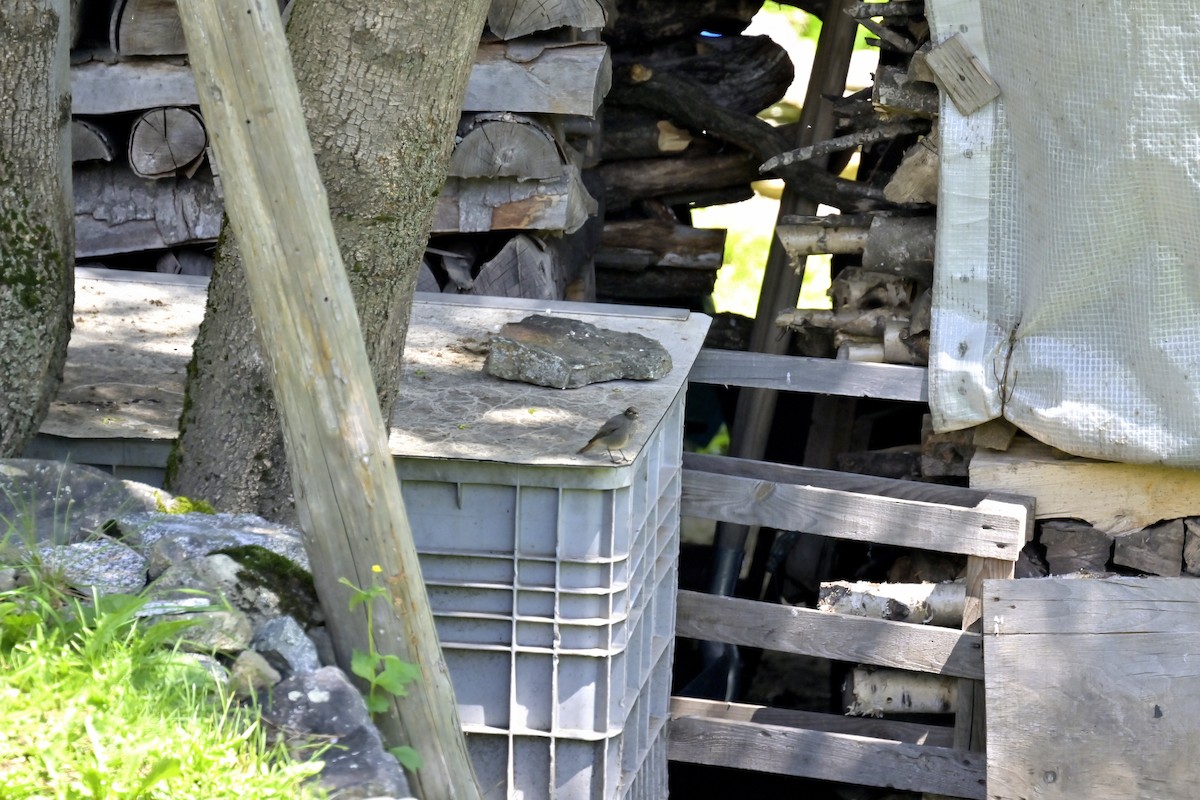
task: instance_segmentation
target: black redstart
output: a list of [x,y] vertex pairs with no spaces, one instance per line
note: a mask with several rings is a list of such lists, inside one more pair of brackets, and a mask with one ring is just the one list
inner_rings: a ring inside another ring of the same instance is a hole
[[614,416],[604,423],[593,437],[579,450],[578,455],[586,452],[596,446],[604,447],[613,463],[618,463],[612,455],[614,449],[621,453],[622,459],[627,460],[622,449],[630,440],[635,430],[637,420],[639,413],[636,408],[631,406],[620,414]]

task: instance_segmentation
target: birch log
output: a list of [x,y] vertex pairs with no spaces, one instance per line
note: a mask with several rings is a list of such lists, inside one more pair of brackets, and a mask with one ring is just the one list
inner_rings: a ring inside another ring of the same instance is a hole
[[873,618],[957,628],[961,626],[965,593],[964,583],[943,583],[900,584],[839,581],[821,582],[817,609],[822,611]]

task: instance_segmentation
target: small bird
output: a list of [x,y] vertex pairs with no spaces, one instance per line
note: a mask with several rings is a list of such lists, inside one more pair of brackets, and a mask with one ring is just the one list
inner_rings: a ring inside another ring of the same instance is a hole
[[628,461],[622,449],[630,440],[635,430],[639,413],[637,409],[631,406],[620,414],[614,416],[604,423],[596,433],[576,454],[582,454],[596,446],[604,447],[613,463],[619,463],[611,454],[614,449],[621,453],[622,459]]

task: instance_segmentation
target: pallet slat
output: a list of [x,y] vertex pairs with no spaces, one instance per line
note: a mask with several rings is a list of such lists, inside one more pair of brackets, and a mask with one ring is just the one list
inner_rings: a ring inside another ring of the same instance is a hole
[[928,402],[927,371],[924,367],[884,364],[850,362],[841,360],[704,349],[694,364],[688,379],[693,383],[714,384],[851,397],[865,397],[914,402]]
[[980,680],[983,676],[982,642],[979,635],[951,629],[900,622],[839,615],[810,609],[706,594],[683,590],[678,593],[677,636],[721,642],[838,660]]
[[983,755],[946,748],[897,742],[852,735],[735,720],[687,716],[673,719],[669,727],[669,756],[671,760],[843,782],[851,775],[858,784],[937,793],[972,800],[985,799],[985,760]]
[[952,747],[954,728],[870,717],[854,717],[800,710],[775,708],[757,705],[675,696],[671,697],[670,718],[697,717],[750,722],[852,735],[927,746]]
[[[979,493],[963,494],[952,487],[934,487],[914,482],[844,475],[835,472],[773,465],[726,457],[685,455],[682,485],[682,512],[685,516],[818,534],[839,538],[1015,561],[1031,533],[1033,510],[1029,499]],[[951,505],[937,498],[957,498],[960,504]],[[884,491],[902,495],[898,497],[882,495]]]

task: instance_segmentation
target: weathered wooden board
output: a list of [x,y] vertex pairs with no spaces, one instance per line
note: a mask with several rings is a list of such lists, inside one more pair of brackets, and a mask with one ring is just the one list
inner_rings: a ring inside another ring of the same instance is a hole
[[1036,497],[1038,518],[1071,518],[1084,520],[1105,533],[1116,534],[1142,529],[1161,520],[1200,515],[1200,470],[1187,470],[1156,465],[1107,462],[1067,456],[1031,439],[1017,439],[1004,453],[982,450],[977,451],[970,464],[970,484],[975,487]]
[[828,359],[704,349],[694,364],[689,380],[694,383],[726,385],[850,397],[866,397],[927,403],[927,368],[913,366],[851,362]]
[[676,635],[707,641],[715,641],[900,669],[979,679],[983,677],[982,646],[978,635],[947,628],[829,613],[810,609],[729,597],[722,597],[684,590],[678,594]]
[[819,534],[839,538],[1015,561],[1032,531],[1032,508],[1027,498],[961,494],[968,490],[925,484],[716,456],[685,454],[682,487],[682,513],[686,516]]
[[757,705],[676,696],[671,698],[670,715],[672,720],[682,717],[696,717],[742,721],[836,733],[938,747],[951,747],[954,729],[948,727],[878,718],[850,717],[841,715],[770,707]]
[[1195,746],[1200,737],[1200,664],[1194,656],[1200,646],[1200,581],[1184,578],[1115,578],[1100,580],[1053,579],[985,582],[984,613],[986,648],[988,800],[1051,798],[1099,800],[1157,800],[1195,798],[1200,772]]
[[984,759],[982,755],[948,748],[904,743],[858,736],[736,720],[685,716],[672,720],[669,726],[669,759],[674,760],[843,782],[851,775],[858,784],[937,793],[960,798],[983,800],[985,793]]

